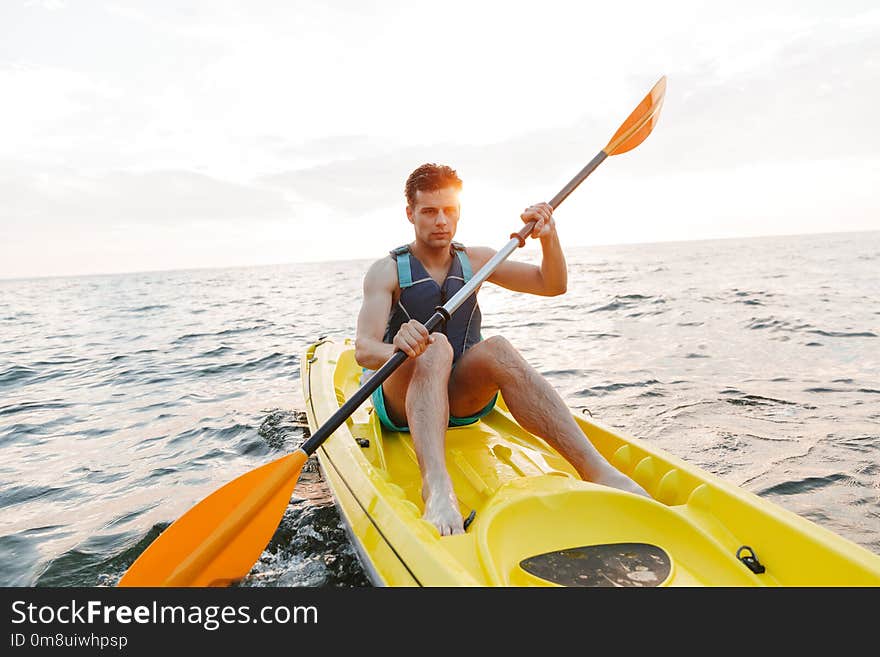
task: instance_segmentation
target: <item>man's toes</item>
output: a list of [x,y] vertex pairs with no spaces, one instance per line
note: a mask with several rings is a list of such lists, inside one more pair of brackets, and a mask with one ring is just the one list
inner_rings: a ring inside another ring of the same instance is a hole
[[458,521],[453,523],[448,526],[448,534],[446,535],[451,535],[460,534],[464,533],[462,522]]
[[438,529],[441,536],[447,536],[451,535],[464,533],[463,527],[461,523],[447,522],[442,522],[437,524]]

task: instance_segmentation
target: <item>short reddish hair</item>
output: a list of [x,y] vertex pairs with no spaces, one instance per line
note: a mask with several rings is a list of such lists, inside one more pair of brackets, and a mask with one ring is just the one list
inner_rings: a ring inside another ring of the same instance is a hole
[[416,191],[435,191],[448,187],[453,187],[460,191],[463,184],[456,171],[448,166],[431,163],[426,163],[415,169],[409,176],[406,182],[405,191],[408,207],[414,207],[416,202]]

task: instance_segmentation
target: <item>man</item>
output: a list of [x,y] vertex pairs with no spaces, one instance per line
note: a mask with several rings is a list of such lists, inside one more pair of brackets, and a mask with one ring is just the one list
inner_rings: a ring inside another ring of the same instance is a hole
[[[559,394],[501,335],[481,340],[479,308],[475,293],[435,333],[429,334],[423,323],[496,253],[488,247],[465,247],[453,241],[460,215],[459,193],[463,182],[448,165],[425,164],[413,171],[406,182],[407,216],[414,229],[414,241],[373,264],[365,275],[363,303],[358,316],[355,357],[359,365],[372,371],[380,368],[398,349],[410,356],[373,394],[374,409],[387,429],[411,432],[422,478],[423,517],[437,527],[441,535],[463,533],[463,522],[445,462],[445,435],[447,427],[472,423],[492,410],[499,390],[516,420],[528,431],[542,438],[570,462],[583,479],[648,496],[646,491],[607,462],[580,430]],[[543,258],[540,266],[504,260],[486,281],[520,292],[551,297],[566,292],[567,270],[549,203],[538,203],[527,208],[520,216],[524,222],[536,221],[531,237],[540,240]]]

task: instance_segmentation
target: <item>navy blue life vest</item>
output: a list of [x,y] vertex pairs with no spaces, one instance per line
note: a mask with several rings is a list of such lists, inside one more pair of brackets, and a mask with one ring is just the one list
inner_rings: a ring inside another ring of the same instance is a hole
[[[418,259],[412,254],[408,245],[401,246],[389,252],[397,262],[398,280],[401,293],[390,314],[383,341],[391,344],[401,325],[412,318],[424,324],[434,313],[437,306],[441,306],[459,291],[472,276],[472,268],[464,246],[456,242],[452,242],[450,250],[454,256],[450,268],[442,285],[438,285]],[[481,313],[474,293],[453,313],[450,319],[434,331],[445,334],[454,352],[453,362],[457,361],[465,351],[481,340]]]

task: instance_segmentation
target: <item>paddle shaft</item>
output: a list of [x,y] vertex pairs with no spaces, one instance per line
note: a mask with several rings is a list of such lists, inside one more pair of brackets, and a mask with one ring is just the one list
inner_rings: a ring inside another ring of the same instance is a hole
[[[300,449],[308,455],[313,454],[323,442],[353,414],[361,404],[369,398],[372,394],[408,357],[404,351],[396,351],[323,425],[316,430]],[[454,313],[516,248],[524,246],[526,240],[536,224],[532,221],[525,224],[521,230],[512,234],[509,242],[500,250],[452,297],[442,306],[438,307],[435,312],[424,325],[430,333]],[[601,150],[549,203],[554,210],[606,159],[607,154]]]

